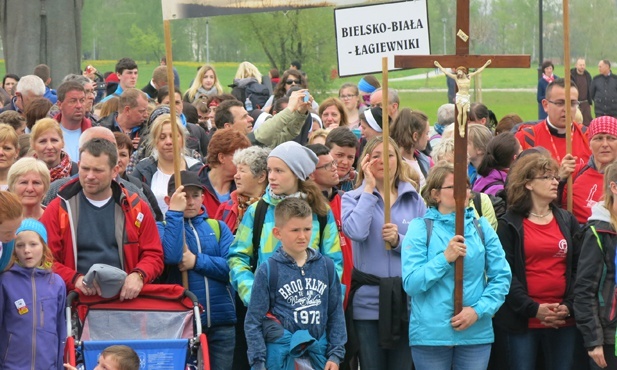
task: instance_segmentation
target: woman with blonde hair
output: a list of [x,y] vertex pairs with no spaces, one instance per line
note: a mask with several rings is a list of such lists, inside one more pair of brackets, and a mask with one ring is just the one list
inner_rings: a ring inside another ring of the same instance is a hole
[[0,190],[8,190],[8,172],[19,156],[19,139],[15,130],[9,124],[0,124]]
[[223,93],[223,89],[218,78],[213,66],[206,64],[199,69],[193,82],[190,88],[189,88],[184,96],[184,101],[192,103],[199,99],[206,98],[212,96],[218,95]]
[[8,173],[8,183],[9,191],[17,195],[20,199],[24,208],[23,214],[25,218],[31,218],[39,220],[42,215],[45,208],[42,204],[43,199],[49,189],[50,183],[50,174],[49,170],[44,162],[35,158],[29,157],[25,157],[18,160],[11,168]]
[[[417,217],[422,217],[426,211],[426,206],[417,190],[418,176],[403,160],[395,141],[389,138],[389,179],[385,178],[383,162],[383,136],[377,136],[368,142],[363,151],[355,189],[345,193],[342,198],[342,230],[352,241],[354,265],[351,280],[351,290],[348,297],[347,324],[350,343],[358,342],[360,348],[349,348],[346,357],[350,358],[358,352],[361,370],[396,370],[411,369],[411,354],[409,350],[407,315],[407,299],[402,287],[401,252],[402,241],[410,221]],[[391,223],[384,223],[384,196],[388,192],[390,196]],[[391,297],[387,302],[380,297]],[[386,242],[392,247],[386,248]],[[392,304],[395,299],[399,304]]]
[[45,118],[36,122],[31,132],[30,141],[31,150],[34,152],[33,157],[41,160],[46,164],[50,174],[51,182],[63,178],[72,176],[78,172],[78,166],[63,148],[65,144],[63,137],[63,133],[59,123],[55,120],[50,118]]
[[174,155],[171,123],[175,121],[178,127],[179,138],[178,143],[181,155],[180,160],[180,170],[198,171],[201,166],[201,161],[186,155],[185,143],[187,134],[186,130],[178,119],[172,121],[170,114],[163,114],[155,119],[150,128],[150,132],[146,140],[145,145],[150,149],[151,155],[138,163],[131,174],[150,187],[156,198],[163,214],[167,212],[168,206],[163,199],[169,194],[167,192],[169,180],[174,172]]
[[617,323],[614,310],[617,304],[617,298],[614,293],[617,285],[616,280],[617,214],[617,165],[614,161],[604,169],[604,201],[596,203],[592,208],[592,212],[585,229],[574,288],[574,311],[576,315],[576,324],[583,338],[583,343],[591,360],[592,369],[606,368],[611,369],[617,369],[617,357],[615,353],[616,333]]

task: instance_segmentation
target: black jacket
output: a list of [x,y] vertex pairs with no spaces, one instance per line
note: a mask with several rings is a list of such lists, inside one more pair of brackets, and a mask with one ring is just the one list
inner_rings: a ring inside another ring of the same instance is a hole
[[[499,220],[497,232],[505,252],[507,260],[512,270],[512,278],[510,290],[503,305],[496,314],[494,320],[495,325],[513,333],[525,333],[528,328],[528,319],[536,316],[540,304],[529,297],[526,279],[526,268],[523,242],[524,238],[523,229],[523,216],[509,209],[504,216]],[[579,225],[575,217],[570,213],[558,207],[552,207],[553,213],[559,227],[567,243],[568,248],[566,259],[566,290],[562,304],[567,306],[570,313],[574,313],[573,305],[574,295],[573,291],[577,268],[577,264],[580,251],[580,247],[572,242],[579,231]]]
[[[576,315],[577,326],[583,336],[584,346],[588,348],[615,343],[615,333],[617,325],[617,298],[615,294],[615,257],[617,242],[617,233],[610,223],[610,214],[600,203],[592,208],[592,215],[585,229],[582,245],[581,254],[578,266],[578,273],[574,292],[575,296],[574,307]],[[604,213],[606,217],[595,217],[599,213]],[[597,212],[601,207],[604,211]]]
[[148,83],[144,88],[140,89],[145,93],[152,99],[156,100],[158,95],[158,91],[149,81]]
[[607,116],[617,117],[617,76],[611,73],[607,76],[602,75],[598,75],[593,78],[591,85],[591,98],[595,105],[595,115],[596,117],[609,115]]

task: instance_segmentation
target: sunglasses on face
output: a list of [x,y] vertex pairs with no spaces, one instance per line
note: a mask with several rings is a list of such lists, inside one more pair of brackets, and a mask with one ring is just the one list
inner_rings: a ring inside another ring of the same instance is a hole
[[291,85],[294,84],[299,85],[300,83],[300,81],[299,80],[287,79],[286,82],[287,85]]

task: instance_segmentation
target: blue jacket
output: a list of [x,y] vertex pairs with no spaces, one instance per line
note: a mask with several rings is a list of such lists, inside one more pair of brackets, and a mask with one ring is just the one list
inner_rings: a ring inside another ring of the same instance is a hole
[[503,303],[510,286],[511,272],[497,234],[483,217],[478,220],[484,236],[483,241],[473,222],[476,213],[469,207],[465,212],[465,243],[467,247],[467,254],[464,260],[463,307],[473,307],[479,319],[464,331],[455,331],[452,327],[450,319],[454,316],[454,263],[448,263],[443,252],[454,235],[455,225],[455,213],[442,214],[435,208],[431,206],[424,217],[433,220],[433,229],[428,247],[425,219],[419,218],[413,220],[403,242],[402,260],[403,264],[403,283],[405,291],[412,297],[411,315],[409,325],[410,345],[443,346],[487,344],[494,341],[492,322],[492,317]]
[[[254,202],[246,211],[236,233],[236,237],[229,249],[229,256],[228,263],[231,270],[230,276],[232,284],[247,307],[252,296],[251,292],[255,277],[251,268],[254,250],[252,245],[253,233],[253,227],[257,202]],[[312,236],[309,245],[312,249],[320,250],[321,254],[331,258],[334,262],[339,278],[342,277],[343,261],[338,230],[332,211],[328,210],[327,221],[323,234],[324,240],[320,247],[320,228],[317,215],[313,213],[313,223]],[[265,261],[279,248],[281,242],[272,235],[272,230],[274,226],[274,207],[281,201],[271,198],[268,187],[262,198],[269,204],[265,216],[261,235],[260,246],[257,256],[257,267]]]
[[236,320],[233,291],[229,282],[229,268],[227,264],[228,249],[233,239],[233,235],[227,226],[219,221],[220,237],[217,242],[215,233],[206,220],[208,216],[202,205],[203,213],[190,219],[184,219],[183,212],[171,211],[166,212],[166,221],[157,223],[163,246],[165,264],[174,266],[170,274],[170,282],[181,283],[179,270],[174,267],[182,261],[183,249],[183,240],[182,233],[183,227],[187,248],[197,256],[194,268],[188,271],[189,288],[198,298],[205,311],[202,315],[202,323],[204,327],[235,324]]
[[44,95],[43,97],[49,100],[52,104],[56,104],[57,102],[57,94],[56,90],[49,88],[51,87],[46,86],[46,90]]
[[5,243],[0,243],[2,250],[0,253],[0,272],[1,274],[8,265],[11,260],[11,259],[13,252],[14,245],[14,241],[13,240],[8,243],[4,244]]
[[[380,277],[401,277],[401,243],[408,229],[409,224],[414,218],[424,216],[426,209],[425,203],[412,185],[406,182],[398,182],[398,197],[391,208],[391,222],[398,226],[399,242],[392,250],[386,250],[384,241],[382,237],[382,229],[384,222],[384,204],[381,196],[376,190],[371,194],[364,192],[364,182],[360,187],[344,194],[342,200],[342,226],[344,234],[352,240],[354,267],[360,271]],[[353,303],[353,313],[354,319],[363,320],[378,320],[379,298],[379,286],[362,286],[356,291]]]
[[[325,335],[327,343],[325,350],[321,355],[338,364],[343,360],[345,352],[344,346],[347,340],[342,302],[341,286],[337,274],[329,272],[325,258],[317,251],[307,247],[307,261],[301,269],[292,258],[280,248],[270,257],[270,261],[260,265],[257,270],[245,321],[245,334],[247,339],[249,363],[257,370],[265,363],[267,351],[263,324],[267,313],[271,313],[281,324],[284,330],[294,334],[305,329],[312,338],[321,338]],[[277,264],[278,280],[271,280],[269,264]]]
[[[64,369],[62,360],[66,336],[65,306],[66,298],[66,287],[60,276],[50,271],[36,268],[26,268],[15,264],[11,269],[0,275],[0,369]],[[21,301],[25,306],[20,314],[17,307]]]

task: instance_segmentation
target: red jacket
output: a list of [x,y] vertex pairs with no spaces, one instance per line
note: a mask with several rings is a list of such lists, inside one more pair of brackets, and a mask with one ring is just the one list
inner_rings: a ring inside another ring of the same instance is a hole
[[224,203],[221,203],[217,210],[215,216],[212,218],[225,222],[233,234],[235,234],[237,228],[238,214],[238,205],[237,192],[233,191],[230,195],[230,200]]
[[[566,154],[566,141],[565,137],[559,137],[554,135],[549,132],[549,128],[546,119],[534,125],[522,125],[519,130],[515,135],[519,142],[523,150],[538,146],[542,146],[550,152],[553,158],[561,164],[561,161]],[[578,163],[585,164],[587,163],[591,155],[588,138],[584,128],[579,123],[572,123],[572,155],[578,157]]]
[[[107,220],[107,222],[119,221],[118,217],[124,217],[124,228],[122,240],[118,243],[119,249],[123,249],[124,261],[124,269],[127,273],[138,272],[143,275],[145,283],[152,281],[163,272],[163,250],[155,221],[146,203],[139,198],[137,194],[130,193],[119,185],[116,181],[112,181],[111,185],[115,202],[123,210],[121,214],[116,213],[116,220]],[[76,237],[73,230],[76,220],[71,221],[72,218],[77,217],[76,212],[72,211],[79,201],[78,195],[83,189],[78,179],[73,179],[61,188],[56,199],[51,202],[46,209],[40,221],[45,225],[48,235],[48,244],[52,252],[55,261],[53,267],[54,271],[61,276],[69,290],[75,289],[75,282],[80,275],[76,270],[76,265],[78,248],[73,243]],[[79,227],[96,227],[96,225],[79,225]]]
[[[198,175],[202,183],[206,189],[204,193],[204,198],[203,203],[206,208],[207,213],[209,218],[214,218],[220,205],[221,204],[211,183],[208,175],[210,171],[210,167],[206,164],[199,170]],[[233,180],[230,186],[230,193],[237,189]]]
[[348,295],[350,291],[351,281],[351,275],[353,268],[353,260],[352,243],[350,239],[343,233],[341,217],[342,207],[341,196],[335,188],[333,194],[330,198],[330,204],[339,233],[341,250],[343,255],[343,272],[341,282],[346,287],[343,308],[346,309],[348,302]]

